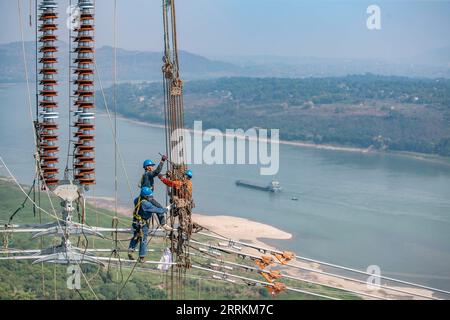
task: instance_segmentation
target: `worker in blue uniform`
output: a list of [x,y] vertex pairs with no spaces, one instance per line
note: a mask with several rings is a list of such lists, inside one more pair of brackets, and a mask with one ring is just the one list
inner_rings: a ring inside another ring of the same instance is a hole
[[140,195],[134,201],[135,208],[134,206],[132,229],[133,227],[133,237],[130,242],[128,252],[128,257],[130,260],[134,260],[133,254],[138,244],[139,244],[139,261],[144,263],[147,250],[147,241],[149,229],[149,222],[153,215],[156,214],[163,229],[167,231],[174,231],[171,227],[166,224],[165,213],[167,212],[167,208],[161,208],[153,204],[151,200],[153,200],[153,191],[148,187],[142,187]]
[[151,160],[145,160],[143,164],[143,167],[145,171],[143,175],[142,176],[139,187],[141,188],[145,187],[149,187],[153,192],[154,190],[154,178],[158,176],[161,172],[163,168],[164,163],[167,159],[167,156],[163,155],[159,164],[156,169],[154,169],[155,165],[155,163]]

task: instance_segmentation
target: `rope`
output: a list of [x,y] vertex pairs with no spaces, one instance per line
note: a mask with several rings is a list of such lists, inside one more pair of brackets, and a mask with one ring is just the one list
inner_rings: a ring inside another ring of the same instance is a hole
[[29,25],[31,29],[32,26],[32,0],[29,0]]
[[[38,58],[38,4],[37,0],[35,2],[35,92],[36,114],[36,120],[39,116],[39,93]],[[40,164],[38,160],[39,159],[35,159],[35,187],[33,191],[33,201],[36,202],[36,193],[38,196],[38,202],[40,208],[41,202],[40,181],[39,177],[40,171]],[[47,296],[46,295],[46,282],[45,275],[44,264],[42,261],[41,266],[41,271],[42,293],[43,297]],[[35,137],[36,151],[37,149],[38,137],[36,133],[36,127],[33,123],[33,130]],[[42,210],[38,208],[39,222],[42,225]],[[40,237],[40,241],[39,246],[42,251],[43,248],[43,237]],[[36,204],[33,204],[33,211],[35,217],[37,208]],[[30,11],[31,9],[31,0],[30,1]],[[31,122],[33,119],[31,116]]]
[[115,136],[114,131],[115,133],[113,122],[110,111],[108,105],[106,97],[100,76],[100,72],[98,67],[96,61],[94,61],[95,72],[97,75],[99,85],[103,100],[105,107],[109,120],[112,136],[113,134],[114,143],[117,144],[117,153],[121,161],[121,165],[127,182],[131,200],[132,203],[134,198],[131,186],[129,177],[125,166],[125,162],[121,151],[120,146]]
[[[35,92],[36,114],[36,119],[38,119],[39,113],[39,93],[38,58],[38,2],[37,0],[35,2]],[[40,181],[39,177],[40,171],[40,163],[35,159],[35,174],[36,180],[35,187],[33,191],[33,201],[36,201],[36,194],[38,195],[38,199],[37,199],[40,207],[41,203]],[[44,298],[46,295],[46,282],[45,275],[44,264],[42,261],[41,266],[41,270],[42,292]],[[42,210],[38,209],[39,223],[42,224]],[[40,241],[39,246],[42,251],[43,248],[43,237],[40,237]],[[33,211],[35,217],[36,215],[36,206],[37,205],[33,204]],[[37,146],[37,136],[35,133],[35,142]],[[33,123],[33,130],[37,129]],[[31,9],[31,0],[30,1],[30,11]]]
[[[128,283],[132,275],[133,274],[136,267],[139,262],[139,260],[136,260],[136,262],[133,267],[130,273],[119,291],[117,295],[117,299],[119,299],[122,292],[125,287]],[[149,236],[150,236],[147,242],[147,246],[148,246],[150,242],[153,238],[154,234],[156,233],[156,229],[150,233]]]
[[[114,0],[113,15],[113,80],[113,96],[114,118],[114,185],[115,199],[114,203],[115,209],[115,219],[117,219],[118,201],[118,188],[117,165],[117,139],[118,135],[117,126],[117,0]],[[120,255],[117,253],[118,243],[117,239],[118,235],[117,230],[118,225],[117,220],[113,220],[113,228],[115,226],[116,230],[115,237],[115,245],[114,256],[119,259],[119,268],[121,272],[121,264]],[[123,273],[122,275],[121,281],[117,283],[117,299],[119,299],[119,287],[123,280]],[[118,280],[119,274],[118,276],[118,269],[116,272],[116,277]]]
[[33,140],[35,143],[35,147],[37,150],[37,144],[36,142],[37,138],[36,129],[33,123],[33,113],[32,106],[31,93],[28,68],[26,53],[23,25],[22,14],[22,4],[21,0],[17,0],[18,8],[19,22],[19,26],[21,38],[22,50],[22,56],[24,65],[26,82],[27,90],[27,96],[29,109],[29,113],[32,124],[33,133],[34,135]]
[[[93,196],[94,202],[93,200],[93,205],[96,209],[97,208],[96,191],[96,185],[94,185],[92,189]],[[97,213],[95,213],[96,223],[97,227],[99,224],[99,214]],[[93,243],[93,248],[95,248],[95,238],[94,236]],[[98,211],[96,210],[94,209],[94,211]]]
[[[116,282],[111,277],[111,281],[119,286],[119,285],[123,283],[123,278],[124,280],[122,269],[122,263],[120,254],[118,254],[118,250],[117,249],[113,249],[115,250],[112,250],[110,255],[109,257],[107,269],[107,274],[110,275],[110,270],[111,262],[114,255],[115,257],[115,258],[119,260],[119,268],[121,276],[121,280]],[[116,293],[117,297],[118,300],[118,293]],[[118,273],[116,276],[117,276],[118,279]]]
[[[175,5],[174,1],[163,0],[164,57],[163,75],[164,97],[165,120],[166,128],[166,149],[168,155],[172,158],[170,162],[170,175],[172,179],[178,180],[182,179],[186,166],[180,157],[184,157],[186,147],[184,139],[181,139],[181,133],[179,129],[184,129],[184,117],[182,93],[182,82],[179,78],[179,69],[177,39]],[[189,267],[188,246],[191,229],[190,208],[177,208],[180,227],[178,234],[178,244],[176,248],[174,244],[175,240],[173,233],[171,237],[171,250],[172,254],[176,255],[177,265],[177,283],[176,283],[178,298],[182,298],[185,280],[184,275],[185,269]],[[174,202],[174,197],[178,197],[182,198],[179,190],[172,190],[170,194],[171,202]],[[174,149],[180,141],[182,149],[172,155]],[[173,297],[173,285],[174,276],[172,267],[171,272],[171,281],[172,299]],[[174,223],[174,219],[172,215],[170,220],[172,228]],[[184,238],[187,238],[184,244]]]
[[57,297],[57,288],[56,273],[56,265],[55,263],[53,272],[54,280],[54,299],[55,301],[58,300]]
[[[94,212],[94,213],[102,215],[106,217],[111,218],[111,215],[109,215],[98,210],[93,208],[90,208],[89,210]],[[128,226],[129,224],[128,220],[125,220],[127,219],[117,217],[117,220],[124,226]],[[88,225],[87,222],[86,224]],[[98,226],[98,223],[97,224]]]
[[[22,52],[25,74],[26,81],[27,87],[27,94],[29,110],[30,118],[31,124],[32,122],[33,139],[35,146],[35,158],[39,171],[40,176],[43,182],[44,186],[47,191],[48,196],[48,189],[46,185],[41,166],[39,158],[38,143],[37,144],[38,136],[36,129],[36,126],[34,125],[33,116],[31,94],[29,79],[28,64],[26,56],[25,42],[24,35],[22,15],[22,4],[21,0],[17,0],[18,5],[19,25],[21,37],[22,48]],[[49,196],[50,202],[53,210],[56,215],[56,213],[52,202]]]
[[113,19],[113,79],[113,98],[114,120],[114,175],[115,197],[115,214],[117,218],[117,211],[118,189],[117,166],[117,139],[118,135],[117,128],[117,0],[114,0]]
[[45,285],[45,278],[44,267],[44,263],[41,263],[41,267],[42,281],[42,292],[44,298],[46,296]]
[[136,267],[139,262],[139,260],[136,260],[135,264],[134,264],[132,269],[127,278],[125,281],[125,282],[120,289],[117,295],[117,299],[119,299],[122,292],[125,287],[130,279]]
[[[72,114],[71,110],[72,102],[72,80],[71,82],[72,76],[72,28],[68,28],[69,30],[69,39],[68,43],[69,47],[69,57],[68,80],[68,92],[69,102],[68,125],[68,135],[69,133],[66,163],[65,170],[65,179],[69,179],[68,175],[69,173],[69,163],[71,154],[70,149],[71,151],[72,139],[71,140],[72,132]],[[69,0],[69,8],[72,8],[72,0]],[[72,169],[74,164],[72,160]]]
[[85,299],[84,297],[78,289],[75,289],[75,290],[79,295],[82,300],[86,300]]
[[[2,245],[3,249],[8,250],[9,248],[10,242],[11,244],[10,237],[10,233],[9,235],[7,231],[6,233],[3,234],[3,238]],[[7,226],[4,227],[7,229]]]
[[8,223],[9,224],[11,224],[12,221],[18,212],[25,208],[25,205],[29,198],[31,193],[34,189],[36,182],[36,176],[31,187],[30,188],[29,192],[28,192],[26,197],[20,206],[15,211],[10,217]]
[[172,42],[173,46],[174,60],[176,68],[176,76],[178,79],[179,75],[179,64],[178,55],[177,36],[176,19],[175,0],[171,0],[170,3],[171,7],[172,23]]
[[0,161],[8,173],[9,175],[13,180],[13,181],[27,198],[28,200],[40,210],[51,217],[57,220],[57,221],[61,220],[63,219],[61,219],[55,215],[50,213],[41,207],[35,202],[31,198],[19,183],[16,178],[12,173],[6,164],[0,154]]

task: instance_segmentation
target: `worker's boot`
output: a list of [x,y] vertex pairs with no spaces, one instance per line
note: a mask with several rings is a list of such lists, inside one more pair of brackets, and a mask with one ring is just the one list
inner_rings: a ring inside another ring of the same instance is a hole
[[165,224],[161,226],[161,228],[168,232],[172,232],[176,230],[174,229],[168,225],[166,224]]
[[138,261],[141,263],[144,263],[145,261],[145,257],[139,257]]
[[128,250],[128,259],[131,260],[135,260],[133,255],[134,251],[132,250]]

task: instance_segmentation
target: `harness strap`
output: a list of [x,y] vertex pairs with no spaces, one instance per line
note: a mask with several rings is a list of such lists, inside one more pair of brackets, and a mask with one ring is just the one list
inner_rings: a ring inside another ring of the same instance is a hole
[[142,238],[143,238],[142,224],[144,220],[138,213],[139,211],[143,200],[141,196],[140,195],[137,203],[134,209],[133,214],[133,218],[137,221],[136,228],[136,232],[134,237],[132,238],[137,241]]
[[141,206],[142,203],[144,199],[143,200],[141,196],[140,195],[137,203],[134,209],[133,214],[133,218],[134,218],[140,222],[144,220],[139,214],[139,213]]

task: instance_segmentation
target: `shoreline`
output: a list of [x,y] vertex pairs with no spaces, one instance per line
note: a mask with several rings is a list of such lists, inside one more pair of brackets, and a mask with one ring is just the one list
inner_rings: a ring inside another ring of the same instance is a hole
[[[432,154],[420,153],[408,151],[382,151],[369,148],[365,148],[344,146],[325,144],[316,144],[311,142],[292,140],[294,141],[283,140],[279,140],[279,145],[287,145],[302,148],[307,148],[321,150],[325,150],[347,152],[366,154],[373,154],[384,155],[399,156],[422,161],[427,161],[446,165],[450,165],[450,157],[448,157]],[[118,115],[118,119],[131,123],[154,128],[165,129],[165,125],[146,122],[144,121],[126,117],[122,115]],[[252,138],[237,135],[223,134],[226,137],[231,137],[241,139],[250,139]],[[208,134],[204,131],[200,131],[189,128],[186,131],[196,134]],[[107,116],[106,112],[103,110],[98,114],[102,116]],[[267,141],[267,139],[262,139],[263,141]]]
[[262,239],[275,240],[293,240],[293,235],[275,227],[249,219],[234,216],[224,215],[209,215],[201,213],[193,213],[192,218],[194,222],[228,238],[268,248],[275,250],[276,248],[264,242]]

